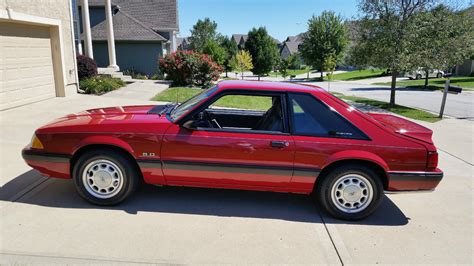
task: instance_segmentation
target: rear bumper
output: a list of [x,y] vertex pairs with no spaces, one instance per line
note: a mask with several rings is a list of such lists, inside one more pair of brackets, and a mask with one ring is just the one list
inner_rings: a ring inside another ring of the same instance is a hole
[[434,190],[439,183],[442,179],[444,174],[439,168],[434,171],[430,172],[404,171],[396,171],[388,172],[388,179],[389,177],[388,187],[387,191],[394,192],[411,191],[427,191]]
[[49,177],[66,178],[70,178],[70,160],[71,156],[66,154],[49,153],[37,150],[32,149],[28,147],[22,150],[22,156],[26,163],[31,167],[39,171],[44,175]]

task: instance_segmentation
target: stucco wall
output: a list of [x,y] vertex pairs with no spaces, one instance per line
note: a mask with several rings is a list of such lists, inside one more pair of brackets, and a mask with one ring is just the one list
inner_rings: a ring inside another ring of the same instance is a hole
[[71,21],[71,2],[68,0],[33,0],[35,1],[27,0],[0,0],[0,9],[4,10],[8,8],[12,9],[13,11],[35,16],[61,20],[63,49],[63,55],[66,84],[70,84],[65,89],[75,91],[76,85],[76,68],[74,54],[74,44],[72,36]]
[[[132,42],[116,41],[115,46],[117,63],[121,71],[131,69],[151,75],[155,74],[157,70],[158,58],[162,56],[162,49],[161,42]],[[93,46],[94,59],[95,59],[99,67],[108,67],[108,57],[107,42],[94,41],[92,46]]]

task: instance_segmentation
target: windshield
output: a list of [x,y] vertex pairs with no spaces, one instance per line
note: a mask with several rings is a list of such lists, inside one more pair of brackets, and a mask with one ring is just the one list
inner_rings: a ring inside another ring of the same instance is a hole
[[194,96],[181,104],[174,109],[170,114],[171,119],[174,121],[180,118],[191,110],[199,103],[204,100],[206,100],[217,90],[217,86],[212,88],[208,89]]

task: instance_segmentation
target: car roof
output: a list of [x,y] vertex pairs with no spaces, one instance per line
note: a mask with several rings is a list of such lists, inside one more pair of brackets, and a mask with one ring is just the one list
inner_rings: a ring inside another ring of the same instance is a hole
[[297,83],[287,82],[258,81],[240,80],[226,80],[218,83],[218,90],[242,89],[255,90],[269,91],[267,90],[276,91],[283,91],[306,92],[312,93],[317,92],[325,92],[325,90],[317,86]]

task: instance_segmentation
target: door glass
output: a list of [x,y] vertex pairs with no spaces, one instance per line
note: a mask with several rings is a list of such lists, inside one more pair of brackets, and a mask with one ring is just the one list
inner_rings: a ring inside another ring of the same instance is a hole
[[220,98],[215,102],[208,107],[211,108],[217,108],[224,109],[222,108],[231,109],[252,110],[263,111],[267,111],[272,105],[272,96],[265,96],[243,95],[231,95],[226,95]]
[[230,130],[228,129],[261,131],[284,132],[284,124],[283,109],[282,107],[281,96],[259,95],[226,94],[213,103],[200,113],[196,115],[194,119],[200,128],[208,128]]

